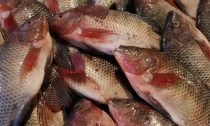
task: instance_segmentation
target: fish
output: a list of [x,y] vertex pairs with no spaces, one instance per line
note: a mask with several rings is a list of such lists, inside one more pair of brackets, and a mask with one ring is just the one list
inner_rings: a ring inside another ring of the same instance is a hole
[[210,11],[209,7],[210,5],[210,1],[208,0],[200,0],[200,2],[198,6],[197,17],[197,26],[200,31],[206,36],[209,41],[210,41],[209,23],[210,17],[209,19]]
[[182,10],[184,12],[188,15],[194,19],[198,18],[197,17],[197,11],[200,0],[175,0],[175,1]]
[[106,112],[99,108],[90,101],[86,99],[81,99],[74,107],[70,115],[67,119],[67,120],[64,125],[65,126],[116,126],[116,125],[109,115]]
[[110,101],[108,105],[109,109],[110,112],[115,121],[117,122],[118,126],[175,126],[175,123],[174,123],[163,115],[152,108],[138,101],[133,100],[129,99],[123,99],[125,100],[119,99],[114,99]]
[[44,5],[49,9],[51,13],[55,15],[59,13],[61,13],[74,8],[81,6],[87,5],[92,3],[92,1],[90,0],[43,0]]
[[196,33],[196,31],[199,31],[196,27],[192,26],[181,16],[174,12],[169,12],[166,23],[164,33],[163,31],[162,40],[162,51],[168,53],[168,55],[177,61],[181,63],[186,67],[190,69],[193,73],[195,75],[198,77],[210,88],[210,73],[209,75],[210,67],[210,62],[203,51],[202,50],[199,45],[199,43],[203,43],[203,41],[207,41],[205,42],[208,43],[208,41],[205,37],[205,35],[203,38],[199,36]]
[[183,126],[201,125],[206,126],[210,124],[210,93],[208,88],[204,85],[202,81],[191,73],[189,69],[186,68],[165,53],[156,50],[140,48],[136,47],[131,47],[122,46],[115,51],[115,57],[118,62],[123,70],[131,85],[138,95],[157,110],[167,116],[172,120],[178,125]]
[[183,16],[188,21],[193,25],[197,24],[196,23],[195,20],[194,20],[190,17],[185,14],[178,9],[174,7],[164,0],[135,0],[136,7],[136,11],[140,16],[147,17],[156,22],[162,28],[164,28],[165,21],[168,13],[169,11],[173,11]]
[[28,20],[21,26],[9,35],[2,46],[0,48],[0,60],[1,58],[0,67],[0,101],[0,125],[19,125],[23,120],[26,114],[30,108],[30,103],[32,98],[36,96],[40,89],[44,78],[45,70],[46,66],[51,63],[52,47],[52,42],[51,37],[48,31],[48,25],[45,17],[37,15]]
[[93,4],[95,5],[99,5],[109,8],[113,5],[117,6],[116,7],[116,9],[121,10],[125,10],[129,1],[130,0],[93,0]]
[[62,13],[55,16],[49,20],[50,28],[62,38],[67,41],[71,44],[79,48],[91,51],[95,50],[96,51],[104,53],[110,55],[114,55],[114,50],[121,45],[130,45],[147,48],[151,48],[160,49],[160,35],[158,34],[159,30],[158,28],[145,21],[146,19],[130,13],[116,10],[108,10],[107,8],[97,5],[91,5],[93,6],[88,5],[88,6],[79,7]]
[[133,97],[128,88],[129,88],[127,80],[122,80],[119,78],[123,76],[123,72],[119,70],[118,67],[111,63],[110,62],[98,57],[92,56],[86,53],[81,53],[77,50],[75,48],[69,47],[70,49],[74,70],[68,70],[64,68],[60,67],[56,68],[62,80],[66,83],[67,83],[70,88],[79,94],[86,97],[96,101],[104,104],[108,103],[109,99],[115,98],[122,99],[132,99]]
[[[5,12],[1,18],[1,20],[0,20],[2,28],[6,31],[7,34],[9,34],[13,31],[18,27],[22,25],[26,20],[36,15],[40,14],[46,16],[46,18],[52,17],[51,16],[51,14],[47,8],[41,3],[35,0],[23,0],[20,4],[20,5],[13,9],[13,10]],[[3,7],[5,7],[4,5]]]

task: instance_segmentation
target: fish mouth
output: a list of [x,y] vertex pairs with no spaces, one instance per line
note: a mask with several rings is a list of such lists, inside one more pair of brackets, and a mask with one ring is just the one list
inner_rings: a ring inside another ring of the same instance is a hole
[[166,17],[164,28],[165,30],[167,28],[168,24],[172,23],[172,22],[175,18],[177,14],[173,11],[169,11],[171,12],[168,12],[167,19]]

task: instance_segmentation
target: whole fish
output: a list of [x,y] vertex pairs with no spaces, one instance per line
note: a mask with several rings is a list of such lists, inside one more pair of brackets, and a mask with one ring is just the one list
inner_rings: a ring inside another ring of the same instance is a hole
[[190,25],[183,17],[173,12],[169,12],[166,23],[164,32],[162,38],[162,51],[167,52],[169,56],[181,63],[186,67],[190,69],[193,73],[193,74],[197,76],[210,88],[210,72],[209,74],[210,68],[210,62],[203,52],[199,46],[199,43],[203,43],[206,40],[208,44],[208,42],[205,37],[205,35],[202,39],[197,33],[196,30],[199,31],[195,27]]
[[154,32],[156,28],[145,21],[145,19],[133,14],[121,11],[113,10],[109,10],[106,8],[101,6],[97,6],[91,5],[93,6],[85,6],[67,11],[63,13],[53,17],[50,21],[50,25],[52,30],[60,35],[64,39],[76,46],[88,50],[92,49],[108,54],[113,55],[115,49],[122,45],[130,45],[147,48],[152,48],[159,49],[160,35]]
[[210,27],[209,29],[210,21],[210,7],[209,9],[210,5],[210,0],[200,0],[199,7],[198,5],[197,20],[197,24],[198,30],[199,28],[201,32],[206,36],[209,41],[210,41]]
[[[3,14],[3,15],[0,19],[1,25],[8,34],[15,30],[18,26],[22,25],[26,20],[38,14],[40,14],[46,16],[48,19],[51,15],[48,9],[41,3],[35,0],[22,0],[22,3],[11,11],[7,11],[9,12]],[[5,7],[4,5],[3,7]]]
[[128,100],[116,99],[112,99],[108,105],[109,106],[109,110],[111,114],[119,126],[175,126],[175,124],[170,120],[163,115],[156,111],[150,107],[140,102],[133,100]]
[[195,19],[196,19],[197,15],[197,11],[200,0],[175,0],[175,1],[182,10],[184,12],[191,17]]
[[51,13],[56,14],[61,13],[68,10],[81,6],[86,5],[91,3],[91,0],[43,0],[43,2],[46,6],[51,12]]
[[166,18],[169,11],[173,11],[183,16],[188,21],[192,24],[195,25],[195,21],[190,17],[185,14],[178,9],[174,7],[164,0],[135,0],[136,6],[136,10],[138,14],[144,17],[149,17],[151,20],[156,21],[158,25],[162,28],[164,27],[165,21]]
[[166,115],[176,123],[181,126],[206,126],[210,125],[210,94],[209,90],[203,83],[200,79],[195,77],[190,71],[172,58],[166,54],[155,50],[150,49],[146,49],[135,47],[127,47],[123,46],[115,52],[115,56],[118,62],[122,68],[133,88],[141,98],[142,98],[155,108],[161,112]]
[[104,59],[88,55],[89,54],[80,54],[77,49],[71,48],[72,57],[72,61],[75,66],[75,70],[71,71],[72,70],[67,70],[64,68],[56,68],[59,73],[63,81],[68,84],[70,88],[83,95],[84,96],[99,102],[104,103],[108,103],[109,99],[115,99],[113,98],[124,99],[131,99],[132,97],[131,93],[129,92],[127,88],[128,84],[125,79],[123,81],[119,78],[122,76],[119,70],[116,66],[105,60]]
[[0,48],[0,60],[1,58],[0,67],[0,91],[0,125],[9,125],[13,124],[16,125],[20,124],[24,117],[24,116],[29,108],[29,103],[32,98],[37,94],[42,84],[45,72],[45,68],[48,63],[50,63],[50,59],[52,50],[52,43],[51,38],[48,31],[48,26],[45,18],[40,16],[35,16],[26,22],[12,33],[8,37],[5,41],[6,41]]
[[74,107],[73,110],[67,120],[64,126],[116,126],[115,124],[109,115],[104,111],[99,108],[89,101],[85,99],[81,99]]

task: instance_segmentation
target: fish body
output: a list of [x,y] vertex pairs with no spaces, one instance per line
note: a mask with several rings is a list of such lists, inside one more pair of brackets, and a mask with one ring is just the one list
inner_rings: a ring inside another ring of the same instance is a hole
[[13,9],[9,11],[5,12],[4,13],[0,21],[1,21],[1,25],[6,32],[8,34],[15,30],[18,26],[20,26],[28,19],[38,14],[46,16],[46,18],[49,18],[51,15],[48,9],[41,3],[35,0],[22,0],[22,2],[17,6]]
[[133,100],[128,100],[116,99],[112,99],[108,105],[109,107],[109,111],[110,111],[112,116],[115,120],[117,122],[118,126],[158,126],[175,126],[175,124],[170,120],[163,115],[156,111],[150,107],[140,102]]
[[44,17],[37,16],[32,18],[25,23],[19,28],[10,35],[5,41],[6,41],[0,48],[0,60],[1,58],[0,67],[0,77],[1,75],[0,84],[1,89],[0,94],[0,124],[3,125],[12,125],[10,124],[19,125],[24,117],[25,112],[30,108],[28,106],[30,101],[38,92],[42,84],[45,72],[45,68],[48,63],[50,63],[50,60],[52,48],[52,43],[50,35],[49,36],[46,20]]
[[104,111],[99,108],[89,101],[85,99],[81,99],[74,107],[73,110],[67,120],[64,126],[98,126],[116,126],[115,124],[109,115]]
[[81,64],[80,66],[76,66],[81,69],[79,70],[71,71],[67,71],[64,69],[58,68],[58,71],[63,81],[68,84],[70,88],[74,90],[78,93],[83,95],[84,96],[99,102],[104,103],[108,103],[108,100],[113,98],[124,99],[132,99],[132,95],[131,94],[126,87],[129,85],[126,81],[121,81],[119,77],[121,76],[121,74],[119,70],[116,66],[105,60],[101,58],[96,57],[85,54],[82,54],[80,59],[78,59],[78,54],[75,54],[79,52],[74,52],[76,53],[71,55],[77,55],[73,60],[78,61],[76,62],[73,61],[74,64]]
[[88,50],[92,49],[108,54],[113,55],[115,49],[121,45],[130,45],[147,48],[152,48],[159,49],[160,35],[154,32],[154,27],[147,22],[142,18],[130,13],[114,10],[109,10],[101,6],[88,6],[84,7],[73,9],[56,16],[50,20],[50,25],[52,30],[60,35],[64,39],[76,46]]
[[115,57],[125,73],[129,81],[133,88],[141,98],[142,98],[155,108],[167,116],[171,119],[177,124],[181,126],[185,126],[200,125],[206,126],[210,124],[210,93],[208,89],[199,78],[196,78],[188,69],[184,67],[169,56],[167,54],[153,50],[134,47],[123,47],[123,46],[115,52]]
[[179,62],[183,64],[184,66],[188,68],[197,76],[210,88],[210,73],[209,75],[210,67],[210,62],[206,56],[205,57],[205,53],[208,54],[208,52],[203,52],[201,47],[203,47],[204,46],[199,46],[200,43],[200,45],[206,41],[206,43],[209,43],[203,34],[203,37],[198,34],[196,34],[199,30],[193,26],[192,26],[181,16],[173,12],[170,12],[167,19],[164,32],[162,38],[162,50]]
[[182,10],[183,11],[188,15],[193,18],[196,19],[197,15],[197,11],[200,0],[175,0],[175,1]]
[[137,0],[135,1],[136,5],[136,10],[138,14],[144,17],[148,17],[152,20],[156,22],[162,29],[164,26],[166,17],[167,17],[168,12],[173,11],[181,15],[187,19],[191,24],[195,25],[195,21],[190,17],[185,14],[178,9],[174,7],[167,2],[163,0]]
[[61,13],[68,10],[81,6],[86,5],[91,3],[91,1],[89,0],[43,0],[43,2],[46,6],[51,12],[51,13],[56,14]]
[[206,36],[209,41],[210,41],[210,31],[209,27],[210,23],[210,17],[209,19],[210,15],[209,17],[210,13],[210,7],[209,9],[210,4],[210,0],[200,0],[199,7],[198,5],[197,20],[197,24],[198,30],[199,28],[201,32]]

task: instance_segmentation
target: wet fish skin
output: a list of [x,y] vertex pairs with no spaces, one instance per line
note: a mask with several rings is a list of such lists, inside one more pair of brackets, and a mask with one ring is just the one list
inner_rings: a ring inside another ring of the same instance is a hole
[[205,52],[203,52],[199,45],[199,43],[203,43],[205,40],[207,44],[208,43],[209,43],[203,34],[203,37],[199,35],[197,31],[199,31],[196,27],[192,26],[181,16],[174,12],[169,12],[166,22],[165,29],[163,33],[162,40],[162,50],[167,53],[170,57],[172,57],[177,61],[181,63],[186,67],[190,69],[195,76],[198,76],[210,89],[210,76],[209,72],[210,68],[210,62],[206,56],[205,57]]
[[141,18],[136,15],[122,11],[110,10],[101,6],[96,6],[92,5],[94,6],[89,6],[73,9],[59,15],[55,16],[50,20],[50,24],[51,28],[54,32],[58,33],[60,37],[61,37],[77,47],[82,48],[88,50],[96,50],[108,54],[113,55],[115,49],[121,45],[130,45],[147,48],[152,48],[159,49],[160,35],[154,32],[153,29],[154,27],[147,23],[144,18]]
[[[96,101],[104,104],[108,103],[109,99],[115,98],[124,99],[132,99],[132,95],[131,94],[127,88],[128,84],[126,81],[121,81],[118,75],[120,75],[119,68],[107,61],[101,58],[100,58],[86,54],[81,54],[73,48],[73,50],[71,47],[72,56],[74,56],[73,60],[73,64],[78,64],[73,71],[60,68],[57,70],[61,77],[64,82],[68,84],[70,88],[74,90],[78,93],[86,97]],[[79,59],[77,58],[80,57]]]
[[210,33],[209,24],[210,20],[209,16],[210,14],[210,10],[209,5],[210,7],[210,1],[208,0],[200,0],[199,7],[198,5],[197,20],[197,26],[200,31],[206,36],[209,41],[210,41]]
[[126,99],[125,100],[119,99],[114,99],[110,101],[108,105],[109,106],[109,110],[112,116],[115,120],[117,122],[118,126],[140,126],[144,125],[149,126],[175,126],[175,124],[170,120],[163,115],[153,109],[145,104],[142,103],[134,100],[130,100]]
[[123,46],[119,49],[115,51],[115,56],[117,60],[127,77],[134,90],[136,91],[138,95],[146,101],[155,108],[173,120],[177,124],[181,126],[202,125],[210,125],[210,116],[209,114],[210,110],[210,93],[207,87],[197,78],[192,74],[185,68],[180,64],[168,56],[164,53],[153,50],[134,47],[127,47]]
[[197,15],[197,11],[200,0],[175,0],[175,1],[182,10],[184,12],[191,17],[195,19],[196,19]]
[[51,13],[56,14],[61,13],[74,8],[85,5],[90,4],[91,4],[91,0],[43,0],[43,2],[46,6],[51,12]]
[[8,37],[5,42],[0,48],[0,60],[1,58],[0,67],[0,71],[1,75],[0,84],[1,89],[0,96],[0,125],[9,125],[13,124],[16,125],[20,124],[23,118],[25,113],[28,106],[26,106],[29,102],[38,92],[41,86],[44,77],[45,69],[47,63],[50,59],[52,48],[52,43],[51,38],[49,34],[46,19],[43,17],[37,16],[32,18],[25,23],[10,35]]
[[74,107],[73,110],[67,120],[64,126],[97,126],[95,125],[104,126],[116,126],[115,124],[109,115],[104,111],[99,108],[90,101],[85,99],[81,99]]
[[40,14],[46,16],[46,18],[48,18],[52,15],[51,14],[47,8],[42,4],[39,2],[35,0],[22,0],[22,1],[19,6],[15,7],[14,9],[10,11],[4,12],[3,17],[2,15],[0,22],[1,20],[1,25],[6,32],[8,34],[9,34],[13,31],[19,26],[20,26],[28,19],[38,14]]
[[129,0],[93,0],[94,5],[99,5],[109,8],[113,5],[115,4],[116,8],[116,9],[121,10],[125,10]]
[[180,14],[184,17],[193,25],[195,25],[195,21],[193,19],[186,15],[178,9],[174,7],[165,1],[163,0],[137,0],[135,1],[136,5],[136,10],[138,14],[144,17],[148,17],[152,20],[157,22],[161,28],[163,28],[165,23],[165,20],[169,11],[174,11],[179,14]]

